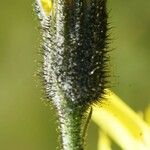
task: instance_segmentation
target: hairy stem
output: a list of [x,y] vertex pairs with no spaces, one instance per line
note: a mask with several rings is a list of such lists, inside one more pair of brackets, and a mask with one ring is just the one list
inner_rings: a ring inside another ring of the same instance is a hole
[[84,150],[84,141],[86,134],[86,129],[91,116],[87,115],[89,106],[98,101],[104,93],[104,90],[107,86],[108,62],[107,51],[108,45],[107,36],[107,15],[106,4],[107,0],[37,0],[36,9],[41,25],[42,31],[44,56],[43,57],[43,63],[42,76],[44,80],[44,85],[47,98],[52,102],[57,111],[59,123],[59,128],[61,140],[61,148],[64,150]]
[[[90,113],[87,110],[87,109],[79,107],[64,106],[62,107],[64,108],[59,111],[58,109],[59,121],[59,129],[60,137],[61,149],[66,150],[83,150],[84,148],[85,142],[85,138],[86,134],[85,134],[88,123],[91,116],[91,110]],[[90,114],[88,115],[87,115],[88,113]]]

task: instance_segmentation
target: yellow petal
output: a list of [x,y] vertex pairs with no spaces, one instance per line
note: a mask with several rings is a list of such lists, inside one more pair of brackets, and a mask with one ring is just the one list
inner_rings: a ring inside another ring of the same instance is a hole
[[102,132],[104,131],[99,130],[99,134],[98,145],[98,150],[111,150],[111,143],[109,137],[105,134],[107,133]]
[[41,5],[44,12],[47,16],[49,15],[52,9],[52,0],[39,0],[41,1]]
[[150,129],[148,125],[128,106],[117,96],[113,93],[107,89],[106,93],[105,100],[102,101],[99,106],[94,106],[93,109],[93,114],[92,118],[95,123],[100,127],[112,138],[125,150],[150,150]]

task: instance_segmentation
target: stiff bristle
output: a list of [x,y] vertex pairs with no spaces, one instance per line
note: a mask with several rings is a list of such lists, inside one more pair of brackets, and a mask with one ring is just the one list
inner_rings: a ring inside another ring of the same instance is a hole
[[81,1],[71,0],[58,0],[53,2],[54,12],[48,16],[44,16],[41,9],[41,7],[37,2],[36,8],[41,24],[43,36],[43,48],[44,52],[43,67],[43,77],[45,82],[45,86],[48,99],[51,99],[55,104],[60,95],[69,103],[84,105],[89,105],[96,102],[104,93],[104,89],[107,88],[108,76],[109,76],[108,61],[109,60],[108,53],[108,27],[106,5],[106,0],[85,0]]

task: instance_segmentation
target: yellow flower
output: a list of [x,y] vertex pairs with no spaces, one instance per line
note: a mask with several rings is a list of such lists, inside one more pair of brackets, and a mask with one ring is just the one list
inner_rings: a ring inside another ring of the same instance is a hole
[[99,127],[99,135],[98,148],[100,150],[111,150],[111,142],[109,138],[105,132],[103,132]]
[[40,5],[43,11],[46,16],[49,16],[52,9],[52,4],[53,6],[52,1],[53,0],[38,0],[38,2]]
[[[136,113],[128,106],[117,96],[112,92],[108,90],[106,90],[105,100],[97,106],[94,106],[93,111],[93,116],[92,118],[95,123],[106,133],[121,147],[125,150],[150,150],[150,128],[148,124],[142,120],[138,114]],[[150,120],[150,107],[146,112],[147,120]]]

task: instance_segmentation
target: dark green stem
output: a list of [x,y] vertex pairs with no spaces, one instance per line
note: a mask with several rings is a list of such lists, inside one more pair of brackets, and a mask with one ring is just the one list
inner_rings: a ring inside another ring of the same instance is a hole
[[[79,107],[64,106],[66,107],[65,109],[63,105],[63,108],[60,112],[58,109],[59,121],[59,127],[61,142],[61,148],[64,150],[83,150],[84,148],[85,142],[85,138],[86,134],[83,132],[86,132],[87,125],[89,121],[89,116],[86,114],[88,113],[87,109]],[[91,115],[91,112],[90,113]]]
[[43,65],[43,70],[42,75],[44,80],[44,84],[46,93],[48,99],[51,100],[57,111],[59,123],[60,130],[61,144],[61,148],[64,150],[83,150],[86,133],[86,129],[88,125],[88,121],[90,120],[90,116],[87,115],[88,111],[88,107],[95,103],[102,97],[104,93],[104,89],[107,88],[108,65],[107,61],[108,61],[107,51],[108,45],[107,36],[107,19],[106,0],[52,0],[52,11],[47,16],[42,5],[41,4],[41,0],[37,0],[36,10],[40,20],[43,34],[43,48],[44,52]]

